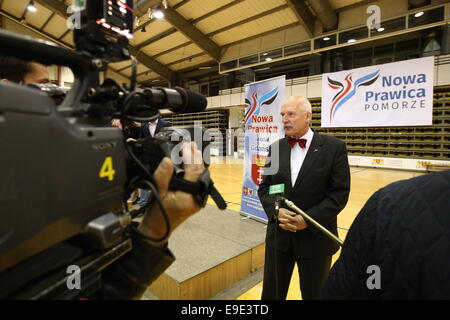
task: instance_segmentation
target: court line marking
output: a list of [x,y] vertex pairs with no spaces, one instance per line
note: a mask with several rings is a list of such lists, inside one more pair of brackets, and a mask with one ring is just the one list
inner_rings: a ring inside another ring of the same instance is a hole
[[351,172],[350,174],[353,174],[365,171],[368,169],[366,167],[365,169],[361,169],[356,171]]

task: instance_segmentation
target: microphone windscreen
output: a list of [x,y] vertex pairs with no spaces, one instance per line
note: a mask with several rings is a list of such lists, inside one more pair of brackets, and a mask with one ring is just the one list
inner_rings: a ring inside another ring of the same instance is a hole
[[178,113],[189,113],[200,112],[205,110],[207,106],[207,100],[204,96],[200,94],[184,88],[178,87],[174,87],[173,89],[177,90],[180,94],[182,96],[183,104],[179,107],[171,110]]

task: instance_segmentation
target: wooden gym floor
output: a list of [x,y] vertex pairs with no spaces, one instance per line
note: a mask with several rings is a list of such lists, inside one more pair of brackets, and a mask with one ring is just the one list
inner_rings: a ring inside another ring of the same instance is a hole
[[[351,167],[351,188],[349,200],[345,208],[338,216],[338,227],[339,237],[344,240],[348,230],[357,214],[371,195],[379,189],[393,182],[411,178],[425,173],[417,172],[369,168]],[[212,158],[212,162],[210,166],[211,175],[216,187],[228,203],[228,209],[239,212],[240,208],[241,194],[243,171],[243,160],[231,158]],[[296,300],[301,299],[301,295],[299,287],[299,280],[296,266],[291,281],[287,299]],[[237,300],[260,300],[262,289],[262,281],[254,287],[237,298]],[[339,257],[340,251],[333,256],[333,263]],[[209,199],[208,203],[214,205],[213,201]]]

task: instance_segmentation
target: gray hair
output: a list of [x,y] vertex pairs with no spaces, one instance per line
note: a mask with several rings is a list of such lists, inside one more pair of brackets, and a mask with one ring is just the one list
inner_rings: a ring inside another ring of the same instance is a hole
[[306,102],[305,103],[306,111],[310,113],[312,113],[312,106],[310,102],[307,98],[305,98]]

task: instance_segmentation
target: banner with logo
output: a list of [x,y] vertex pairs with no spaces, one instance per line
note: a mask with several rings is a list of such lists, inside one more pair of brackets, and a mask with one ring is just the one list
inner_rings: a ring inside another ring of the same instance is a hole
[[280,112],[282,103],[284,102],[285,88],[285,76],[279,77],[249,84],[245,86],[245,143],[244,166],[244,173],[241,202],[241,213],[262,221],[267,221],[267,217],[259,200],[257,191],[262,180],[263,170],[267,158],[270,145],[284,136],[284,130],[282,124]]
[[332,73],[323,74],[322,81],[322,104],[321,127],[366,127],[432,125],[434,68],[434,57],[422,58],[362,68]]

